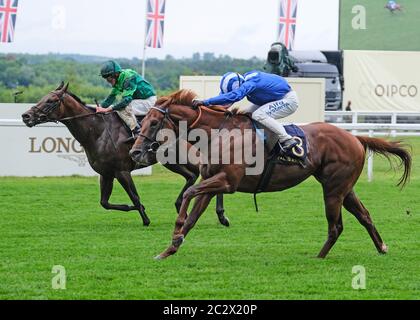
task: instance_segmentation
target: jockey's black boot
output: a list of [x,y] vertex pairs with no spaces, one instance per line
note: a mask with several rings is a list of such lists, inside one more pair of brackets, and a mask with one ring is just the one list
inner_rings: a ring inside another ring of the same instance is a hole
[[136,140],[140,133],[140,126],[137,124],[135,128],[132,131],[132,137],[135,141]]
[[140,133],[140,126],[138,125],[132,130],[130,130],[131,134],[125,141],[125,143],[130,143],[135,141],[139,135]]

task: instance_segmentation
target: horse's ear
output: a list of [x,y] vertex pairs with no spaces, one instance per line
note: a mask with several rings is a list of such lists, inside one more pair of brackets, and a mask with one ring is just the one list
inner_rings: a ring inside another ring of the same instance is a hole
[[61,81],[60,85],[57,87],[55,91],[61,90],[62,89],[64,85],[64,81]]
[[64,87],[62,90],[63,93],[66,93],[69,86],[69,81]]

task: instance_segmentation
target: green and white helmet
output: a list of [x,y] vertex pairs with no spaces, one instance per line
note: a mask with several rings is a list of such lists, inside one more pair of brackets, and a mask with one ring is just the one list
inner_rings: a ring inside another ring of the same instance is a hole
[[110,76],[118,72],[121,72],[122,70],[121,66],[116,62],[112,60],[111,60],[104,63],[100,71],[100,75],[105,78]]

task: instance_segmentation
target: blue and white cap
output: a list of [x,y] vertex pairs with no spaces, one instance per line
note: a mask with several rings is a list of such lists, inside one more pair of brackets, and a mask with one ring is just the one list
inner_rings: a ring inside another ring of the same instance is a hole
[[223,75],[221,80],[220,83],[220,94],[224,94],[232,91],[240,87],[240,86],[245,80],[243,76],[238,73],[232,72],[228,72]]

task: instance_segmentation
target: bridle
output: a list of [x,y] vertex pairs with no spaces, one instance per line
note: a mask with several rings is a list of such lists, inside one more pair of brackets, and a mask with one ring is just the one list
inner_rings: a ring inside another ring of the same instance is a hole
[[53,122],[57,123],[60,121],[65,121],[74,119],[79,118],[86,117],[91,115],[95,115],[97,113],[92,113],[84,114],[58,119],[51,119],[49,115],[54,111],[59,108],[62,104],[64,99],[65,93],[61,95],[61,96],[54,92],[50,92],[50,93],[58,98],[58,100],[53,102],[47,103],[45,103],[46,107],[42,108],[42,109],[36,106],[31,107],[31,110],[35,110],[45,116],[47,121],[45,122]]
[[153,109],[158,111],[164,115],[164,116],[160,122],[158,129],[156,131],[155,137],[153,138],[150,137],[141,133],[138,135],[150,142],[151,142],[146,152],[149,152],[156,153],[159,148],[162,144],[156,140],[157,133],[162,129],[164,124],[165,120],[170,122],[172,125],[176,126],[175,122],[171,119],[169,113],[169,109],[163,109],[158,107],[154,107],[154,106],[149,109]]
[[[174,120],[170,117],[170,113],[169,108],[165,109],[164,109],[157,107],[152,107],[149,109],[153,109],[158,111],[164,115],[164,116],[160,122],[159,126],[157,130],[154,138],[148,136],[140,133],[139,135],[150,142],[151,142],[146,151],[147,152],[157,153],[157,151],[161,145],[161,143],[160,142],[156,140],[157,133],[162,129],[165,121],[168,121],[172,126],[177,127],[179,126],[173,121]],[[202,110],[201,107],[198,107],[199,113],[198,117],[195,120],[188,128],[193,129],[197,124],[201,118],[202,114]],[[180,139],[179,135],[175,141],[175,143]]]
[[58,122],[58,119],[51,119],[49,116],[49,114],[56,110],[56,109],[60,107],[63,101],[64,94],[60,96],[54,92],[52,92],[49,94],[55,95],[58,99],[58,100],[53,102],[47,103],[45,103],[46,107],[42,108],[42,109],[36,106],[32,106],[31,110],[35,110],[45,116],[48,121],[51,121]]

